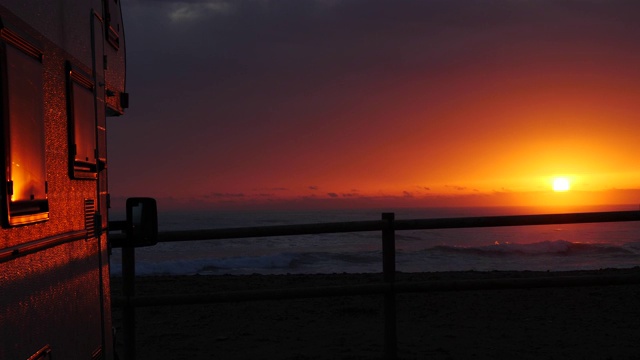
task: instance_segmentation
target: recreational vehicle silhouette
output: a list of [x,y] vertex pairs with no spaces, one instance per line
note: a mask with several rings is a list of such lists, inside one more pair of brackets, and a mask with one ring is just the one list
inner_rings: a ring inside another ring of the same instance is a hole
[[[0,359],[114,359],[108,260],[109,246],[107,239],[109,196],[107,185],[106,117],[121,115],[129,104],[125,90],[125,42],[119,0],[67,1],[39,1],[3,0],[0,6],[0,73],[2,164],[0,251]],[[134,215],[140,212],[128,209]],[[131,208],[139,205],[134,201]]]

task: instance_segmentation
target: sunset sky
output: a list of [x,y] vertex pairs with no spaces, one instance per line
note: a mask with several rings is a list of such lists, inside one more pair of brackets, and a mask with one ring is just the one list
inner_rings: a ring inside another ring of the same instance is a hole
[[[127,87],[132,103],[124,117],[109,119],[110,189],[113,199],[131,196],[157,197],[160,206],[239,207],[442,206],[640,204],[640,21],[640,2],[603,0],[408,1],[346,0],[185,0],[122,0],[127,50]],[[564,175],[570,182],[570,191],[552,192],[553,178]]]

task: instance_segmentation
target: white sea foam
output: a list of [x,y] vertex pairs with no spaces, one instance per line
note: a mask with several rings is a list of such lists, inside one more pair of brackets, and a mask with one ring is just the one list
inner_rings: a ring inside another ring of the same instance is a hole
[[[297,255],[288,253],[266,256],[256,256],[224,258],[220,259],[212,258],[208,259],[172,260],[157,261],[139,260],[136,261],[136,275],[181,275],[229,273],[240,274],[263,273],[279,273],[289,268]],[[111,269],[113,275],[122,275],[122,266],[114,262]]]
[[[594,269],[612,267],[632,267],[640,264],[640,248],[630,248],[626,246],[612,246],[605,244],[590,244],[572,243],[560,240],[552,242],[543,242],[531,244],[505,244],[477,247],[456,247],[440,246],[412,252],[401,251],[397,252],[397,270],[406,272],[425,271],[508,270],[565,270]],[[378,272],[382,270],[382,258],[380,250],[366,252],[286,252],[257,256],[239,256],[216,258],[164,259],[138,258],[136,262],[136,272],[140,275],[185,274],[250,274],[254,273],[269,274],[304,273],[355,273]],[[113,275],[120,275],[119,255],[115,255],[112,269]]]

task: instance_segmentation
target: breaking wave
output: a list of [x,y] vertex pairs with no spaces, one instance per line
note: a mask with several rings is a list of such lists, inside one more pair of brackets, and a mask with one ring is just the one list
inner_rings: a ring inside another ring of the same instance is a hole
[[437,253],[471,254],[481,256],[500,256],[521,255],[526,256],[545,255],[576,256],[589,254],[593,255],[602,254],[615,255],[613,254],[628,255],[637,254],[639,249],[633,250],[633,247],[625,248],[625,247],[608,244],[599,244],[571,242],[563,240],[547,241],[525,244],[497,243],[492,245],[476,247],[438,246],[428,249],[426,251]]

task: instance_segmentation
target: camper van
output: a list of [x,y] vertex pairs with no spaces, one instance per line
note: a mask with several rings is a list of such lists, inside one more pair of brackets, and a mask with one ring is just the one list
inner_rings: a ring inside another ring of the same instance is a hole
[[45,1],[1,0],[0,5],[0,61],[1,157],[2,168],[0,200],[0,359],[114,359],[109,276],[107,232],[109,201],[106,139],[107,117],[121,115],[128,106],[128,97],[125,91],[125,41],[119,0],[49,0]]

